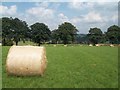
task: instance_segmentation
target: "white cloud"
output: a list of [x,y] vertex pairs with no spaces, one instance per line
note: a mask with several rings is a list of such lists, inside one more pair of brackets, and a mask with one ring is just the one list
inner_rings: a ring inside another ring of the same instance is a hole
[[61,14],[58,14],[58,20],[61,22],[68,22],[69,20],[67,16],[66,17],[63,13],[59,13]]
[[79,2],[75,1],[73,2],[69,2],[68,7],[71,8],[79,10],[88,8],[91,9],[93,8],[94,4],[90,2]]
[[113,0],[115,1],[111,0],[65,0],[62,2],[66,2],[64,1],[69,2],[119,2],[119,0]]
[[111,20],[114,22],[118,21],[118,14],[116,13],[112,16]]
[[31,8],[26,11],[27,13],[28,14],[29,14],[35,17],[40,18],[44,18],[49,19],[53,18],[54,12],[52,9],[48,9],[43,7],[33,7]]
[[72,18],[71,21],[71,22],[76,24],[79,23],[101,23],[105,21],[104,18],[105,17],[103,17],[98,13],[93,12],[89,12],[88,14],[83,15],[79,17]]
[[0,14],[5,15],[15,15],[17,12],[17,6],[15,5],[9,7],[1,5],[0,6]]
[[82,18],[78,17],[74,17],[76,18],[72,18],[71,21],[72,23],[76,24],[81,22],[82,20]]
[[39,7],[43,7],[47,8],[49,6],[49,2],[36,2],[36,4],[35,5]]
[[89,13],[86,15],[85,14],[84,20],[89,23],[93,23],[96,22],[94,23],[99,22],[103,22],[104,21],[100,14],[99,13],[91,12]]
[[2,0],[2,2],[74,2],[72,1],[81,2],[119,2],[119,0],[23,0],[25,1],[21,0]]

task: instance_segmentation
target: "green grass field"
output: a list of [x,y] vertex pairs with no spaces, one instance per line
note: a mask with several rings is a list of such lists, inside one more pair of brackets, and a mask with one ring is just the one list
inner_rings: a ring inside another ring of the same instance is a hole
[[2,77],[1,79],[2,75],[2,46],[0,46],[0,90],[1,90],[2,86]]
[[44,74],[44,76],[22,77],[11,76],[7,76],[5,68],[5,64],[8,51],[10,47],[2,47],[2,81],[3,79],[2,87],[5,88],[29,88],[73,88],[117,88],[118,86],[118,48],[116,47],[107,47],[109,46],[98,47],[80,46],[78,45],[73,47],[71,46],[66,47],[62,46],[53,47],[53,45],[49,45],[51,46],[46,46],[47,57],[48,63],[47,68]]

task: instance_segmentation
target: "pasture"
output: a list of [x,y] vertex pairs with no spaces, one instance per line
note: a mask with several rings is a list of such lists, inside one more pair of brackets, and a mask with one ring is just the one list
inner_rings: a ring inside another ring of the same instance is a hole
[[43,76],[22,77],[12,76],[7,76],[7,74],[5,68],[6,59],[8,51],[10,47],[8,46],[3,46],[2,49],[2,87],[5,88],[117,88],[118,86],[118,48],[116,47],[112,47],[104,46],[98,47],[92,46],[94,47],[76,45],[72,46],[65,47],[61,45],[55,47],[52,45],[45,45],[46,49],[47,59],[48,61],[47,68]]

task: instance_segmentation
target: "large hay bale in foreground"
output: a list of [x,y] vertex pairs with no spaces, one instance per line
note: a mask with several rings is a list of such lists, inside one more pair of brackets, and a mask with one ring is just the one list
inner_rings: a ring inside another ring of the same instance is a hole
[[7,74],[10,75],[25,76],[39,75],[43,75],[44,71],[46,67],[46,54],[45,49],[44,47],[30,46],[12,46],[9,51],[6,62],[6,66]]

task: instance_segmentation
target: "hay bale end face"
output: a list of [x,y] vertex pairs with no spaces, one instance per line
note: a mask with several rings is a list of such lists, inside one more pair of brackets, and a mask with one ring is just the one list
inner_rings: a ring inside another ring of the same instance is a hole
[[42,75],[43,75],[44,71],[45,71],[47,62],[46,58],[46,54],[45,49],[44,47],[30,46],[12,46],[9,51],[6,62],[6,66],[7,74],[9,75],[24,76]]

